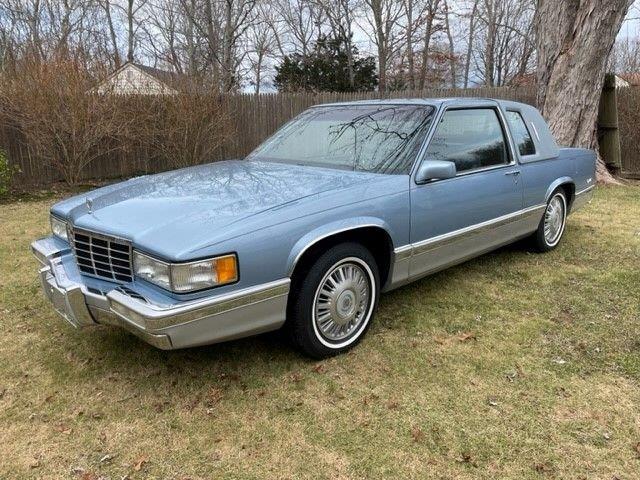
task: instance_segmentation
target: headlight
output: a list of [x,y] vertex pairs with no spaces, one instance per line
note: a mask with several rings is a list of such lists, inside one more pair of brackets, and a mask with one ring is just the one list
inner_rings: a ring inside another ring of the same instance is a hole
[[65,241],[68,241],[67,226],[66,222],[52,215],[51,214],[50,219],[51,230],[54,235]]
[[139,277],[166,289],[171,289],[170,268],[169,264],[155,259],[134,250],[133,255],[134,274]]
[[134,250],[133,257],[134,271],[135,275],[168,290],[180,293],[195,291],[235,282],[238,278],[238,272],[236,256],[232,254],[194,262],[170,264],[153,258]]

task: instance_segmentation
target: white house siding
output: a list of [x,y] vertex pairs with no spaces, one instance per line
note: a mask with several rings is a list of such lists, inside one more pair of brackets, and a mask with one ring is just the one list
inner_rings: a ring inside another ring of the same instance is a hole
[[176,91],[164,83],[131,64],[127,64],[95,88],[96,93],[108,93],[124,95],[133,94],[153,95],[166,94],[173,94],[177,93]]

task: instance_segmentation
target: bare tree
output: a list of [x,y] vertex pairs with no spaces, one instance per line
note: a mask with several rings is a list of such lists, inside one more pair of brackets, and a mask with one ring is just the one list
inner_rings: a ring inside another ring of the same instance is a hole
[[448,44],[448,53],[449,67],[451,78],[451,84],[452,88],[455,88],[457,84],[457,56],[455,52],[454,42],[452,32],[450,21],[450,14],[448,1],[444,0],[443,9],[444,7],[444,28],[446,33]]
[[355,0],[317,0],[323,10],[325,18],[327,19],[331,29],[332,36],[342,42],[347,55],[347,69],[349,84],[353,88],[355,80],[354,76],[353,39],[353,13],[357,6]]
[[476,22],[476,18],[478,9],[479,1],[481,0],[473,0],[472,7],[469,15],[468,40],[467,48],[464,62],[464,66],[463,87],[468,89],[469,81],[470,65],[473,51],[474,43],[474,38]]
[[426,87],[427,75],[429,68],[429,59],[432,52],[431,51],[432,40],[435,34],[442,30],[442,26],[437,22],[441,11],[442,0],[426,0],[424,12],[422,16],[425,26],[424,30],[419,81],[419,88],[422,89]]
[[259,4],[257,9],[258,19],[248,30],[248,49],[249,53],[248,57],[253,73],[255,89],[255,95],[260,94],[261,86],[263,82],[263,76],[266,59],[273,54],[277,47],[277,43],[274,30],[270,27],[275,21],[267,3],[264,2]]
[[368,23],[372,28],[371,38],[377,50],[379,77],[379,82],[378,87],[380,92],[385,92],[387,88],[387,66],[398,48],[399,32],[399,21],[403,12],[403,4],[394,0],[364,0],[365,6],[365,16]]
[[270,4],[277,14],[279,19],[270,23],[274,32],[281,56],[291,52],[297,52],[306,57],[321,33],[325,10],[322,4],[316,1],[304,0],[275,0]]
[[111,48],[114,60],[114,63],[116,68],[120,67],[121,63],[121,59],[118,45],[116,29],[113,17],[113,9],[112,0],[101,0],[100,4],[105,14],[105,19],[108,30],[109,39],[111,44]]
[[[604,79],[606,62],[626,14],[633,0],[609,0],[605,2],[597,0],[584,0],[580,2],[560,2],[549,0],[538,0],[536,22],[538,62],[537,76],[538,82],[538,103],[559,143],[569,146],[596,147],[596,123],[600,94]],[[599,178],[604,181],[613,179],[600,159],[598,167]]]

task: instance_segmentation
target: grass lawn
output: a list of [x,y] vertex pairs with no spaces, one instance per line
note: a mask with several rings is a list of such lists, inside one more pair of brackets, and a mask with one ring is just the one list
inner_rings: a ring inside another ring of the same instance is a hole
[[318,363],[300,357],[274,334],[209,347],[173,352],[157,351],[122,330],[104,328],[76,332],[55,314],[41,293],[29,241],[48,232],[48,208],[55,198],[0,204],[0,471],[0,478],[169,478],[182,479],[219,478],[557,478],[640,479],[640,187],[599,188],[592,204],[571,217],[561,247],[546,255],[527,253],[520,245],[506,248],[436,275],[382,297],[377,319],[362,344],[349,354]]

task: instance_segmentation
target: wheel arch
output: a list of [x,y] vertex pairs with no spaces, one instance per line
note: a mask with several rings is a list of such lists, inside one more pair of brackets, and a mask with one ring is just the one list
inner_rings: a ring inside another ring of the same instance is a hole
[[553,181],[547,190],[545,196],[545,205],[551,197],[551,196],[556,189],[561,188],[565,191],[566,198],[567,202],[567,209],[569,214],[575,197],[575,181],[570,176],[567,176],[556,179],[554,182]]
[[388,226],[385,222],[378,219],[362,219],[356,222],[350,223],[341,222],[321,227],[309,233],[296,242],[289,256],[287,268],[287,275],[294,281],[301,271],[324,251],[340,243],[351,242],[359,243],[368,248],[377,262],[382,290],[389,280],[393,262],[394,243]]

